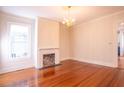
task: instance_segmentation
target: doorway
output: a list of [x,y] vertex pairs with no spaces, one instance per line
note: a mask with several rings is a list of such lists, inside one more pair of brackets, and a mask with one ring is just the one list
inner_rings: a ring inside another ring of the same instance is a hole
[[119,24],[118,30],[117,34],[118,32],[118,67],[120,68],[124,68],[124,23],[123,22]]

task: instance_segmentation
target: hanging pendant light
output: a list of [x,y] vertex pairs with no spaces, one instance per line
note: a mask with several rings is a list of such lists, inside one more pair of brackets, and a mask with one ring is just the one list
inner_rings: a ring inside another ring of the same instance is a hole
[[67,26],[67,27],[71,27],[73,24],[75,20],[74,18],[71,18],[70,13],[71,6],[68,6],[68,17],[67,18],[63,18],[63,22],[61,22]]

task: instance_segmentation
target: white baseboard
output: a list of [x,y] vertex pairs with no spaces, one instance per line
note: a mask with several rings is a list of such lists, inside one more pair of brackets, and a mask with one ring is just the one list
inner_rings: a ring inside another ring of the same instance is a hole
[[30,68],[35,66],[32,64],[30,64],[28,65],[23,66],[25,65],[16,66],[6,67],[0,69],[0,74],[11,72],[24,69]]
[[113,62],[106,62],[94,60],[87,59],[83,59],[71,58],[71,60],[76,60],[82,62],[90,63],[93,64],[106,66],[110,67],[114,67],[114,68],[118,67],[118,64]]
[[60,59],[60,61],[63,61],[71,59],[72,58],[62,58],[64,59]]

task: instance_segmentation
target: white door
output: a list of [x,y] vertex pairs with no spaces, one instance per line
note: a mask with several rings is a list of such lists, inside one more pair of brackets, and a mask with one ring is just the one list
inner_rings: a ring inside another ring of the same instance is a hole
[[124,56],[124,31],[122,29],[120,32],[120,56]]
[[119,56],[123,57],[124,55],[124,23],[122,23],[124,22],[120,23],[118,30],[118,48]]

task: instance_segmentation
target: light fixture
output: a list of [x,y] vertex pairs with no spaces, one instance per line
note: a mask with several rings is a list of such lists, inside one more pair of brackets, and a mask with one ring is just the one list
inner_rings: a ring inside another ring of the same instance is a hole
[[67,27],[71,27],[73,24],[75,20],[75,19],[70,16],[70,12],[71,6],[68,6],[68,16],[63,18],[63,22],[61,22],[67,26]]

